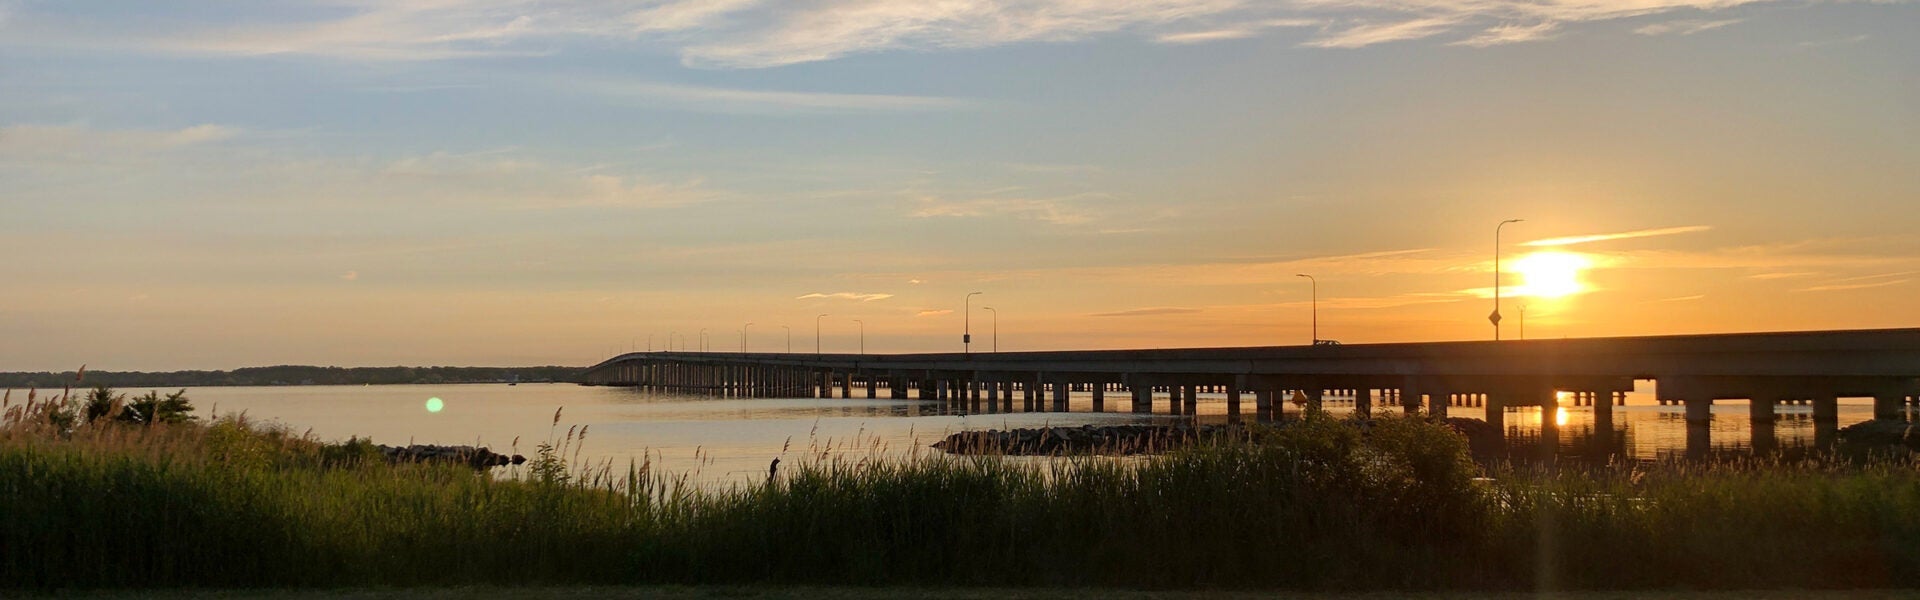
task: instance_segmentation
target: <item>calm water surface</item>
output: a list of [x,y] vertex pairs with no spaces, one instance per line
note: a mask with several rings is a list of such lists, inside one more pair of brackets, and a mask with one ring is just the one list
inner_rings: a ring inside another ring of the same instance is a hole
[[[927,445],[957,431],[1025,427],[1154,422],[1226,422],[1224,395],[1201,395],[1198,417],[1134,415],[1128,412],[1092,413],[1090,396],[1074,394],[1070,412],[952,414],[938,402],[854,399],[731,399],[646,393],[627,388],[590,387],[567,384],[473,384],[449,385],[249,387],[195,387],[188,392],[201,413],[244,414],[332,441],[357,436],[383,443],[479,444],[506,451],[531,454],[538,442],[562,439],[573,426],[588,430],[584,444],[576,444],[579,460],[623,470],[629,461],[651,461],[655,469],[684,474],[701,483],[748,482],[765,476],[769,462],[778,457],[788,464],[821,454],[854,458],[928,452]],[[1613,431],[1595,435],[1592,408],[1567,406],[1553,412],[1557,432],[1542,442],[1541,409],[1513,409],[1505,415],[1508,442],[1519,449],[1552,445],[1560,455],[1606,455],[1651,461],[1684,454],[1690,441],[1681,406],[1657,406],[1649,387],[1630,394],[1627,406],[1614,408]],[[1744,401],[1717,401],[1705,450],[1740,453],[1751,448],[1753,430]],[[1781,405],[1773,438],[1782,449],[1814,445],[1817,435],[1808,406]],[[1841,399],[1839,425],[1844,426],[1871,418],[1871,399]],[[1483,418],[1482,408],[1451,407],[1450,416]],[[1125,395],[1109,394],[1107,410],[1127,410]],[[1335,414],[1350,411],[1350,405],[1333,399],[1327,409]],[[438,413],[426,410],[429,398],[441,398],[444,407]],[[1702,450],[1697,429],[1691,443]],[[1242,409],[1251,415],[1250,397]]]

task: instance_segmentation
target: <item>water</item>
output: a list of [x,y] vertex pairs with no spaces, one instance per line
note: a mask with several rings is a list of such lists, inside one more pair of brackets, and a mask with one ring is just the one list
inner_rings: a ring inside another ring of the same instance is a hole
[[[1226,423],[1225,395],[1201,394],[1198,416],[1136,415],[1129,412],[1093,413],[1090,395],[1076,392],[1070,400],[1071,412],[952,414],[941,403],[882,399],[727,399],[637,392],[631,388],[589,387],[569,384],[244,387],[195,388],[188,391],[201,415],[242,413],[332,441],[357,436],[383,443],[475,444],[530,455],[538,442],[563,439],[571,427],[587,429],[585,443],[575,445],[579,461],[625,469],[629,461],[651,461],[656,470],[683,474],[700,483],[748,482],[764,477],[774,457],[789,463],[820,455],[860,458],[930,452],[926,446],[957,431],[1027,427],[1158,422]],[[1592,457],[1597,454],[1643,460],[1663,459],[1686,454],[1691,442],[1697,451],[1744,452],[1752,448],[1753,430],[1744,401],[1717,401],[1710,427],[1690,433],[1680,406],[1659,406],[1647,388],[1629,394],[1627,406],[1613,408],[1613,432],[1596,436],[1592,408],[1567,406],[1554,411],[1556,434],[1543,441],[1540,408],[1513,409],[1505,414],[1506,438],[1516,450],[1552,445],[1559,455]],[[1818,436],[1808,406],[1779,406],[1775,442],[1781,448],[1812,446]],[[1839,426],[1871,419],[1871,399],[1841,399]],[[1108,394],[1107,411],[1127,411],[1129,399],[1123,394]],[[1451,417],[1484,418],[1482,408],[1450,407]],[[1337,415],[1351,410],[1351,405],[1331,397],[1326,408]],[[442,400],[438,413],[427,410],[432,397]],[[1250,396],[1241,408],[1252,418]],[[1709,433],[1704,449],[1698,432]],[[1164,398],[1156,400],[1156,409],[1165,410]]]

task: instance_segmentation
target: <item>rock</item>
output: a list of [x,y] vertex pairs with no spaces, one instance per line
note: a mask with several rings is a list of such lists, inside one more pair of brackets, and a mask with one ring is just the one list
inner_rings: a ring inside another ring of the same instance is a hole
[[486,447],[462,446],[448,446],[418,444],[403,447],[382,445],[376,447],[390,463],[407,463],[440,462],[465,465],[478,469],[483,469],[500,466],[524,464],[526,460],[524,456],[496,454]]
[[1161,425],[1115,425],[1105,426],[1085,425],[1078,427],[1036,428],[959,432],[935,443],[931,447],[953,454],[1029,455],[1097,454],[1106,455],[1126,455],[1158,452],[1190,444],[1200,439],[1222,435],[1229,429],[1225,426]]
[[1839,429],[1837,433],[1839,438],[1850,444],[1861,446],[1903,446],[1914,449],[1920,449],[1920,429],[1916,429],[1916,424],[1904,421],[1875,419]]

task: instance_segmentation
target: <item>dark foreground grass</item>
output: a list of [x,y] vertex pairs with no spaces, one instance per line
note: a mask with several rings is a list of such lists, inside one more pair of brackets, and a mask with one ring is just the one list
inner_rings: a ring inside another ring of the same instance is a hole
[[[511,600],[764,600],[868,600],[902,598],[930,600],[1389,600],[1407,598],[1418,600],[1537,600],[1544,596],[1536,592],[1483,593],[1479,592],[1391,592],[1329,593],[1250,591],[1154,591],[1060,588],[890,588],[719,586],[603,586],[599,587],[469,587],[406,589],[272,590],[201,590],[162,592],[91,591],[24,595],[24,599],[118,600],[126,598],[161,600],[246,600],[255,598],[281,600],[470,600],[476,598]],[[1546,596],[1558,600],[1920,600],[1920,593],[1895,590],[1845,591],[1819,590],[1762,591],[1563,592]]]
[[229,419],[212,424],[53,427],[15,405],[0,426],[0,588],[76,588],[710,584],[1178,589],[1455,590],[1870,588],[1920,586],[1920,471],[1910,459],[1639,465],[1555,472],[1501,471],[1488,478],[1468,459],[1464,441],[1443,427],[1413,419],[1379,418],[1366,433],[1349,422],[1314,420],[1238,440],[1133,462],[1088,459],[1037,467],[988,457],[811,462],[767,483],[719,491],[695,489],[636,465],[623,471],[564,469],[549,450],[523,480],[501,480],[458,469],[368,461],[364,445],[327,445]]

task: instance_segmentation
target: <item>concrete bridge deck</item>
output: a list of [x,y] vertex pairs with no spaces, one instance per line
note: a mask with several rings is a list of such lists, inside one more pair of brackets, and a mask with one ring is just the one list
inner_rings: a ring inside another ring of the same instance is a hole
[[1132,411],[1150,414],[1161,398],[1170,414],[1192,414],[1200,391],[1226,393],[1229,415],[1239,415],[1242,394],[1253,394],[1258,415],[1270,415],[1277,398],[1305,397],[1307,411],[1319,410],[1328,391],[1350,397],[1356,413],[1369,414],[1376,398],[1439,417],[1461,402],[1487,407],[1488,420],[1499,426],[1504,407],[1558,405],[1560,393],[1594,407],[1597,420],[1611,420],[1611,409],[1638,380],[1655,380],[1659,400],[1686,405],[1687,420],[1705,422],[1715,399],[1749,399],[1755,424],[1772,423],[1777,403],[1811,402],[1816,423],[1834,421],[1840,397],[1874,397],[1876,416],[1895,418],[1906,404],[1920,403],[1920,328],[1534,340],[1132,350],[906,354],[840,354],[676,352],[626,353],[588,369],[586,383],[745,397],[831,397],[837,387],[844,398],[859,386],[870,399],[886,388],[889,398],[937,400],[996,409],[1004,401],[1010,408],[1018,395],[1026,410],[1045,410],[1050,391],[1053,410],[1066,410],[1069,391],[1091,392],[1095,410],[1104,410],[1107,392],[1130,395]]

